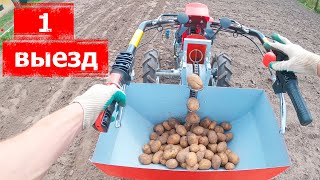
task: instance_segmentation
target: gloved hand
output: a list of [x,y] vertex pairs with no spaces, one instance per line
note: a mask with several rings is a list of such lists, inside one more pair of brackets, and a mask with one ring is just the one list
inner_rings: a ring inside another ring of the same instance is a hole
[[292,71],[298,73],[314,75],[319,75],[320,77],[320,72],[317,72],[317,67],[319,70],[320,64],[320,56],[308,51],[304,49],[300,46],[296,44],[291,43],[288,39],[277,34],[272,34],[272,38],[276,41],[275,43],[269,42],[271,43],[266,43],[263,45],[267,48],[270,48],[278,50],[282,52],[287,55],[288,55],[289,59],[290,60],[278,62],[273,62],[269,64],[270,68],[277,71]]
[[90,127],[93,125],[96,119],[100,113],[101,112],[105,109],[114,101],[118,102],[119,106],[124,106],[126,102],[126,98],[125,93],[121,90],[115,85],[110,85],[96,84],[90,88],[83,94],[75,98],[72,102],[73,103],[78,103],[82,106],[84,113],[83,125],[83,129]]

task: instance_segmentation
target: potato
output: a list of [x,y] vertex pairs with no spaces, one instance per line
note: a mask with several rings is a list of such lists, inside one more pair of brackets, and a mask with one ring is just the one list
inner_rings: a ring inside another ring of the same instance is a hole
[[206,117],[200,121],[200,126],[202,126],[204,128],[208,128],[211,123],[211,120],[207,117]]
[[168,137],[167,137],[163,135],[162,135],[158,137],[158,139],[161,143],[162,145],[166,144],[167,140]]
[[162,124],[162,125],[166,131],[170,131],[172,129],[171,126],[170,126],[168,121],[164,121]]
[[180,163],[180,166],[185,169],[186,169],[187,164],[185,163]]
[[152,160],[152,154],[141,154],[139,157],[139,159],[140,163],[144,165],[148,165],[151,164]]
[[164,151],[165,150],[169,150],[173,148],[175,146],[172,144],[169,144],[165,145]]
[[190,152],[195,152],[195,153],[199,151],[199,146],[196,144],[191,144],[190,147]]
[[202,144],[199,144],[199,151],[205,151],[206,150],[206,146]]
[[150,140],[156,140],[158,138],[158,134],[156,132],[152,132],[150,135]]
[[205,155],[205,151],[199,151],[196,153],[197,157],[197,162],[199,162],[203,159]]
[[190,130],[193,134],[193,129],[198,126],[199,126],[199,123],[193,123],[190,129]]
[[214,130],[215,126],[216,128],[217,122],[215,121],[213,121],[209,124],[208,129],[210,130]]
[[182,136],[180,139],[180,145],[183,149],[184,148],[188,146],[187,136]]
[[196,165],[197,163],[197,157],[195,152],[189,152],[186,156],[186,161],[187,165],[192,167]]
[[185,136],[187,134],[187,130],[186,130],[185,126],[181,125],[178,125],[176,128],[177,135],[178,134],[181,136]]
[[200,121],[200,117],[194,112],[189,112],[186,117],[186,121],[193,124],[195,123],[199,123]]
[[178,163],[176,159],[170,159],[166,161],[166,167],[170,168],[168,169],[173,169],[177,167],[178,165]]
[[212,160],[212,158],[214,154],[212,151],[208,150],[205,151],[205,156],[204,157],[205,159]]
[[226,162],[225,169],[227,170],[231,170],[235,169],[235,165],[232,163],[228,162],[227,164]]
[[175,129],[171,129],[169,132],[169,136],[175,134],[176,134],[176,130]]
[[163,158],[165,157],[161,156],[160,159],[160,164],[165,165],[166,165],[166,162],[167,160]]
[[187,136],[191,136],[189,135],[195,134],[190,131],[188,131],[186,135]]
[[203,136],[199,138],[199,144],[201,144],[205,146],[207,146],[209,144],[209,140],[207,136]]
[[180,123],[177,119],[173,118],[170,118],[168,121],[168,123],[173,130],[178,123],[179,126]]
[[219,125],[226,131],[228,131],[232,129],[232,125],[230,123],[226,122],[223,122]]
[[232,152],[231,152],[227,154],[226,154],[228,158],[228,161],[234,164],[235,165],[239,163],[240,159],[238,155]]
[[184,163],[186,159],[186,157],[189,152],[189,150],[188,149],[184,149],[180,151],[179,151],[176,157],[177,161],[181,163]]
[[228,162],[228,158],[226,154],[222,152],[223,153],[218,153],[218,155],[221,159],[221,165],[223,166],[227,164]]
[[199,166],[199,164],[195,164],[197,165],[191,166],[187,165],[186,168],[186,169],[190,171],[194,171],[198,170]]
[[217,144],[210,144],[206,147],[214,153],[218,152],[217,151]]
[[204,128],[200,126],[197,126],[193,128],[192,131],[193,133],[197,135],[201,135],[203,133],[204,129]]
[[179,145],[173,145],[172,144],[171,149],[174,149],[179,152],[181,149],[182,151],[182,147]]
[[200,77],[196,74],[191,74],[189,75],[188,75],[187,79],[188,85],[191,89],[196,90],[201,90],[203,87],[203,83]]
[[198,98],[192,97],[188,99],[187,103],[187,107],[189,111],[194,112],[198,111],[200,107],[200,105],[197,99]]
[[156,140],[150,140],[149,142],[149,146],[150,145]]
[[226,141],[226,135],[222,133],[217,133],[218,142],[222,142]]
[[152,158],[152,163],[157,164],[161,163],[160,162],[160,158],[162,157],[163,153],[163,151],[159,151],[155,153]]
[[192,124],[192,123],[186,122],[184,125],[184,126],[188,132],[191,128]]
[[233,133],[229,132],[225,134],[226,136],[226,142],[228,142],[233,139]]
[[215,132],[218,133],[224,133],[224,129],[220,126],[216,126],[214,129]]
[[228,154],[232,152],[230,149],[227,149],[225,153]]
[[164,149],[166,145],[161,145],[159,151],[164,151]]
[[196,136],[196,137],[198,141],[199,144],[199,139],[203,136]]
[[146,154],[151,154],[152,153],[151,148],[149,144],[145,144],[143,147],[143,152]]
[[164,126],[163,128],[162,124],[158,124],[154,126],[154,132],[155,132],[159,135],[161,135],[164,131]]
[[202,134],[200,135],[203,136],[207,136],[207,135],[209,131],[209,129],[204,129]]
[[172,148],[165,150],[163,153],[164,160],[165,158],[166,160],[176,158],[177,155],[179,151],[180,150],[175,148]]
[[220,156],[216,155],[215,154],[212,158],[212,168],[216,170],[220,168],[219,167],[221,166],[221,160]]
[[161,141],[157,140],[156,140],[152,142],[150,142],[151,151],[154,153],[159,151],[161,146]]
[[211,161],[207,159],[202,159],[199,163],[199,169],[202,170],[206,170],[210,169],[211,165]]
[[225,152],[227,149],[227,143],[225,142],[221,142],[219,143],[218,143],[217,147],[217,151],[218,153]]
[[177,134],[173,134],[169,136],[167,140],[167,144],[174,144],[175,145],[180,143],[180,135]]
[[198,144],[198,139],[196,135],[194,134],[190,134],[192,135],[187,136],[187,140],[189,145],[196,144]]
[[208,133],[208,139],[210,144],[214,144],[217,143],[218,139],[217,135],[215,131],[210,130]]

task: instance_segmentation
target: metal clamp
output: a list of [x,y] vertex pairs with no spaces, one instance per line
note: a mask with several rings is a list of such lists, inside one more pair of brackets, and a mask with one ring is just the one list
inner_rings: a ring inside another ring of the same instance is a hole
[[[280,112],[280,133],[283,134],[284,134],[286,129],[287,111],[285,98],[284,94],[281,90],[277,89],[280,87],[276,86],[273,86],[275,92],[279,92],[277,94],[279,100]],[[269,70],[271,75],[270,79],[273,83],[275,85],[277,78],[273,71],[270,68]]]
[[279,93],[278,95],[277,93],[280,103],[280,133],[283,134],[285,133],[286,125],[287,114],[286,103],[284,96],[284,93]]

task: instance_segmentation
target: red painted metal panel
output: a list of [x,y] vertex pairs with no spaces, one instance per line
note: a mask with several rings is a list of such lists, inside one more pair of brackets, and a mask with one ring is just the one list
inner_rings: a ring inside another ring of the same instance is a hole
[[186,5],[185,9],[185,13],[189,16],[201,16],[205,17],[207,21],[209,20],[210,16],[209,17],[209,12],[208,8],[205,4],[197,3],[190,3]]
[[[204,62],[205,57],[206,53],[206,45],[200,44],[189,44],[187,48],[187,63],[191,64],[193,63],[192,60],[199,61],[199,64],[203,64]],[[191,34],[193,35],[189,35],[185,38],[198,39],[205,39],[205,37],[201,35],[197,34]]]
[[180,179],[189,180],[203,180],[216,179],[223,180],[221,179],[232,180],[265,180],[270,179],[276,176],[286,170],[289,166],[261,169],[244,170],[222,171],[184,171],[164,170],[148,169],[138,168],[119,166],[108,165],[104,164],[94,163],[96,167],[97,167],[101,170],[108,175],[113,176],[132,179],[141,179],[164,180],[162,179],[169,180],[176,180]]

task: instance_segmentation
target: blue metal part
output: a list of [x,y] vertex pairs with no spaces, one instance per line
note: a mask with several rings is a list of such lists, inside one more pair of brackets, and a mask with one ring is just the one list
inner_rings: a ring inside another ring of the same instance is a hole
[[168,29],[165,31],[165,35],[166,39],[169,39],[170,37],[170,29]]
[[[232,122],[234,138],[228,145],[230,149],[239,155],[240,159],[240,163],[236,166],[236,170],[242,170],[288,166],[290,162],[283,136],[279,132],[280,129],[273,111],[264,91],[257,89],[248,89],[207,87],[198,93],[198,99],[201,105],[199,112],[201,118],[207,116],[211,119],[219,122],[226,121]],[[138,160],[138,156],[142,153],[141,147],[149,141],[149,135],[152,131],[154,125],[163,121],[170,117],[175,117],[179,118],[183,121],[187,112],[186,105],[186,101],[189,96],[189,91],[188,87],[183,85],[149,84],[138,84],[132,83],[126,88],[127,100],[127,104],[126,109],[123,113],[121,128],[116,128],[111,125],[108,133],[101,133],[93,156],[92,161],[96,163],[132,167],[154,169],[168,169],[161,165],[141,165]],[[173,171],[185,171],[178,168]]]

